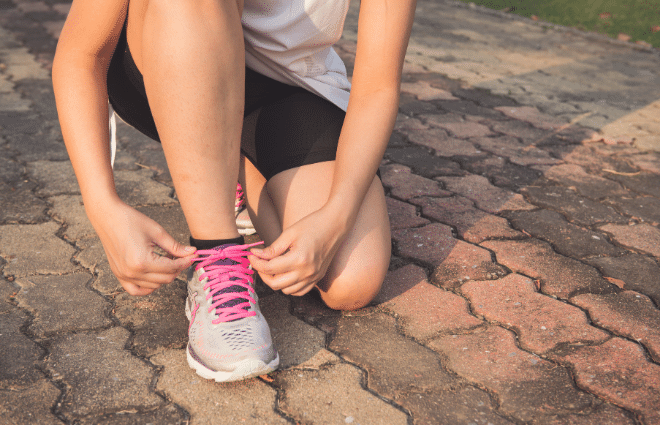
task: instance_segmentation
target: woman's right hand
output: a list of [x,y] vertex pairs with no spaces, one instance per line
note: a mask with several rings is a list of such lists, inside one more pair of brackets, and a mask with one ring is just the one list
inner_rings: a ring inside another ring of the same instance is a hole
[[[163,227],[148,217],[120,201],[115,201],[111,206],[105,205],[96,214],[88,209],[88,215],[101,240],[111,268],[124,289],[131,295],[147,295],[151,293],[162,285],[172,282],[180,273],[192,264],[196,251],[193,247],[181,245],[165,231]],[[170,256],[161,256],[154,252],[156,245],[167,252]]]

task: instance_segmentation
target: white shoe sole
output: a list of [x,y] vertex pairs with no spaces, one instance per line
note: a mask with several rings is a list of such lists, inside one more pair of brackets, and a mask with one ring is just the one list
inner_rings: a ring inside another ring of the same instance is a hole
[[213,371],[200,363],[190,354],[189,345],[186,350],[188,365],[200,376],[206,379],[211,379],[217,382],[229,382],[243,380],[269,373],[277,369],[279,362],[279,354],[270,364],[265,364],[263,361],[255,359],[248,359],[241,361],[229,366],[232,371]]

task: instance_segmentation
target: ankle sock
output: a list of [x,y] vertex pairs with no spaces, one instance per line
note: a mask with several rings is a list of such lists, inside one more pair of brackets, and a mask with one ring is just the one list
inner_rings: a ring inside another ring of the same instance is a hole
[[190,239],[190,244],[199,250],[205,250],[212,249],[218,246],[226,244],[231,244],[244,245],[244,237],[240,236],[236,238],[229,239],[211,240],[196,239],[191,236]]

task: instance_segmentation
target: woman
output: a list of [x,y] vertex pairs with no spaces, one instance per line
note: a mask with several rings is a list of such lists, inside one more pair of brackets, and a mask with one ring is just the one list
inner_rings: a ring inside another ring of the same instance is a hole
[[[112,269],[128,294],[144,295],[173,280],[183,270],[196,263],[190,274],[186,311],[190,320],[188,362],[203,377],[226,382],[266,373],[277,367],[278,357],[252,287],[250,263],[270,288],[292,295],[302,295],[316,287],[329,308],[354,310],[367,304],[379,292],[390,258],[390,234],[383,189],[376,174],[397,115],[401,70],[414,15],[415,0],[361,0],[357,49],[350,99],[345,68],[330,46],[340,37],[348,6],[347,0],[248,0],[244,6],[243,0],[74,0],[60,38],[53,66],[53,82],[62,131],[89,218],[101,240]],[[109,98],[119,116],[139,130],[162,143],[177,194],[191,232],[191,247],[182,247],[155,222],[123,203],[116,194],[110,162],[107,120]],[[252,220],[267,248],[259,249],[244,245],[235,225],[234,202],[237,179],[243,186]],[[155,244],[169,253],[171,258],[158,256],[151,250]]]

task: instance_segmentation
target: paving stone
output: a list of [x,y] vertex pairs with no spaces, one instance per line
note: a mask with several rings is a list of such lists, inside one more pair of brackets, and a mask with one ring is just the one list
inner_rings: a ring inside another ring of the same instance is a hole
[[385,152],[385,157],[400,164],[410,167],[415,174],[421,175],[430,178],[442,175],[449,176],[463,175],[466,173],[461,170],[458,163],[439,157],[422,147],[414,146],[405,148],[389,149]]
[[511,228],[506,219],[482,211],[475,208],[473,202],[460,196],[439,199],[422,197],[411,201],[422,208],[423,215],[455,227],[460,237],[465,240],[472,243],[478,243],[491,238],[514,238],[523,237],[523,234]]
[[47,206],[46,202],[36,197],[33,192],[36,186],[35,183],[27,181],[19,181],[12,184],[7,184],[0,181],[0,203],[3,207],[0,210],[0,223],[18,223],[29,224],[42,222],[48,219],[45,213]]
[[[392,317],[382,314],[376,313],[362,316],[345,316],[341,318],[335,335],[329,346],[330,350],[339,354],[345,359],[367,370],[367,387],[384,397],[394,399],[411,390],[422,392],[448,389],[458,381],[443,368],[436,353],[400,335],[396,329],[396,320]],[[401,353],[406,353],[403,367]]]
[[399,104],[399,111],[404,114],[409,115],[415,115],[438,111],[437,110],[437,107],[431,103],[427,101],[423,101],[417,100],[416,96],[404,93],[401,93]]
[[[24,162],[52,161],[59,162],[68,160],[68,156],[62,138],[56,116],[46,120],[43,114],[39,114],[38,118],[41,122],[35,133],[31,134],[27,133],[8,134],[7,139],[9,148],[18,153],[20,160]],[[48,112],[53,113],[54,109]]]
[[628,194],[619,184],[601,177],[588,174],[578,165],[570,164],[563,164],[552,167],[544,174],[546,178],[569,187],[575,187],[575,190],[583,196],[593,199],[598,199],[606,197],[619,196]]
[[393,237],[396,242],[397,250],[402,256],[412,258],[432,265],[436,267],[432,280],[437,284],[448,289],[455,287],[465,281],[474,279],[479,280],[495,278],[505,273],[500,267],[492,262],[490,253],[483,249],[453,238],[450,227],[437,223],[433,223],[422,228],[404,229],[393,232]]
[[503,265],[514,271],[539,280],[541,291],[545,294],[555,296],[562,299],[567,299],[575,295],[583,293],[613,293],[617,288],[608,282],[593,268],[577,261],[555,253],[547,243],[531,239],[519,241],[485,241],[481,245],[495,252],[498,263]]
[[389,164],[381,168],[381,176],[384,186],[391,188],[391,196],[405,200],[419,196],[449,196],[450,193],[441,189],[437,181],[431,180],[411,173],[409,168],[398,164]]
[[653,196],[660,199],[660,175],[652,172],[643,171],[638,173],[633,173],[632,175],[610,174],[609,178],[617,181],[624,185],[627,188],[635,192]]
[[584,169],[589,174],[601,175],[605,177],[611,174],[618,173],[633,173],[639,170],[632,167],[625,161],[619,159],[610,153],[602,152],[597,146],[582,145],[580,146],[575,146],[561,155],[561,159],[569,163],[578,165]]
[[421,226],[429,223],[429,220],[426,219],[419,216],[414,205],[403,202],[387,197],[386,200],[387,209],[390,223],[390,228],[393,230]]
[[117,121],[117,133],[119,149],[127,151],[137,159],[136,164],[141,167],[156,172],[156,180],[171,187],[172,181],[162,147],[159,143],[151,139],[119,120]]
[[453,424],[496,425],[510,424],[514,423],[498,415],[495,407],[485,391],[472,387],[466,387],[459,390],[428,393],[420,393],[412,392],[399,398],[397,402],[410,411],[413,415],[415,424]]
[[527,210],[535,208],[526,202],[521,195],[493,186],[484,176],[470,175],[463,177],[439,177],[438,180],[442,181],[448,190],[463,196],[475,202],[477,207],[487,212],[495,214],[507,210]]
[[569,221],[584,226],[590,226],[599,223],[614,223],[621,224],[629,222],[626,218],[618,214],[613,208],[591,200],[581,196],[575,191],[561,186],[530,186],[521,190],[529,202],[540,207],[557,211],[567,217]]
[[0,182],[4,182],[5,184],[9,184],[17,182],[22,180],[23,171],[24,167],[20,164],[8,158],[7,159],[3,155],[0,159]]
[[[93,277],[87,273],[76,273],[68,275],[35,276],[20,278],[16,281],[21,288],[16,297],[19,305],[28,309],[34,316],[30,329],[35,334],[41,336],[63,331],[70,331],[89,330],[108,326],[113,323],[106,315],[110,307],[103,297],[88,289],[86,285]],[[76,302],[71,302],[73,297]]]
[[450,92],[432,87],[430,83],[426,81],[418,81],[414,83],[403,82],[401,85],[401,91],[415,95],[418,99],[423,101],[436,100],[458,100]]
[[660,258],[660,229],[647,224],[627,225],[622,225],[608,224],[600,229],[613,235],[615,241],[627,247],[646,252]]
[[318,329],[298,319],[289,313],[290,309],[289,298],[277,292],[260,300],[261,309],[270,327],[273,341],[280,356],[280,370],[302,364],[310,359],[325,347],[325,333]]
[[505,158],[487,155],[479,155],[477,156],[460,156],[456,157],[456,161],[460,162],[463,167],[471,173],[486,177],[492,181],[494,185],[517,191],[527,186],[536,184],[542,173],[531,167],[525,167],[514,164],[510,162]]
[[462,88],[451,89],[452,94],[466,100],[469,100],[476,103],[481,106],[488,108],[493,108],[497,106],[515,106],[516,102],[509,98],[503,96],[493,95],[490,91],[473,87],[468,88],[462,87]]
[[536,211],[514,211],[506,214],[513,227],[545,241],[550,242],[558,253],[574,258],[583,258],[593,256],[613,256],[622,255],[626,251],[607,242],[606,236],[601,233],[591,231],[567,222],[561,215],[555,212],[546,210],[538,210]]
[[132,349],[140,356],[149,357],[168,348],[184,348],[187,342],[188,321],[185,315],[184,308],[187,291],[186,283],[178,279],[173,282],[163,286],[149,295],[137,297],[123,291],[114,297],[114,315],[121,325],[131,330],[133,334],[132,343]]
[[520,121],[507,120],[505,121],[494,122],[491,127],[494,132],[520,139],[524,144],[528,145],[532,144],[536,145],[545,140],[549,136],[550,132],[548,131],[535,128],[528,124]]
[[660,153],[654,152],[647,153],[627,156],[626,160],[630,161],[633,165],[644,171],[652,172],[660,175]]
[[429,345],[447,358],[447,367],[458,375],[478,384],[495,393],[500,403],[500,412],[522,421],[528,421],[543,415],[552,415],[578,412],[590,406],[593,402],[593,397],[586,393],[576,390],[568,370],[564,368],[518,348],[513,333],[498,327],[490,327],[465,335],[457,335],[445,336],[432,341]]
[[284,424],[289,422],[275,412],[277,395],[275,390],[262,381],[257,379],[219,384],[200,377],[187,365],[185,350],[178,350],[170,349],[151,358],[151,362],[157,365],[164,366],[156,385],[156,390],[163,393],[175,403],[185,409],[191,415],[190,424],[205,424],[218,423],[219,419],[223,423],[251,423]]
[[482,321],[471,315],[465,299],[448,291],[433,286],[424,279],[402,294],[382,304],[382,308],[393,313],[398,317],[400,326],[405,334],[418,340],[425,340],[440,333],[454,332],[461,332],[481,325]]
[[469,299],[472,310],[489,321],[500,323],[516,331],[521,348],[539,354],[546,352],[564,343],[593,343],[602,342],[609,338],[609,334],[589,325],[585,313],[579,309],[536,292],[533,280],[517,274],[511,274],[497,281],[469,282],[461,286],[461,292]]
[[172,192],[171,188],[155,181],[152,179],[153,171],[145,169],[141,169],[137,171],[115,171],[115,181],[117,193],[123,201],[132,206],[139,206],[157,204],[171,204],[175,202],[171,196]]
[[87,217],[81,196],[77,195],[59,195],[48,199],[53,205],[51,212],[58,220],[67,226],[63,236],[70,240],[76,241],[82,239],[96,237],[96,232]]
[[[407,415],[361,387],[362,375],[359,370],[349,364],[339,364],[317,371],[289,371],[277,375],[276,382],[279,387],[283,388],[283,393],[279,401],[279,408],[298,423],[348,423],[371,424],[408,424]],[[317,394],[325,394],[320,399]],[[314,391],[308,390],[314,387]]]
[[461,114],[466,114],[470,115],[496,119],[502,119],[503,115],[499,112],[492,109],[480,106],[473,102],[465,100],[459,100],[453,101],[435,101],[434,103],[447,112],[455,112]]
[[60,392],[53,384],[45,380],[39,380],[32,385],[24,389],[18,390],[0,390],[0,417],[2,417],[3,424],[8,425],[41,424],[39,425],[60,425],[63,423],[55,417],[51,412],[51,408],[56,402],[59,396]]
[[562,415],[552,418],[544,418],[537,420],[533,420],[533,424],[564,425],[632,425],[638,423],[633,419],[631,414],[624,410],[607,403],[602,403],[591,410],[575,414]]
[[591,294],[584,294],[572,298],[571,302],[587,310],[594,323],[618,335],[638,341],[646,347],[654,360],[660,364],[660,312],[648,297],[633,291],[624,291],[618,294],[597,295]]
[[45,354],[43,349],[25,336],[20,330],[28,318],[22,311],[12,307],[10,311],[5,311],[0,314],[0,389],[16,390],[34,384],[43,378],[43,374],[38,368],[41,357]]
[[477,150],[472,144],[465,140],[450,137],[444,130],[436,129],[429,129],[425,130],[411,130],[404,132],[409,140],[413,143],[433,149],[436,155],[443,157],[450,157],[458,155],[463,155],[478,154]]
[[552,157],[547,151],[538,148],[521,142],[516,137],[506,136],[498,137],[485,137],[473,138],[471,141],[482,150],[501,156],[508,158],[512,163],[523,166],[536,165],[552,165],[560,163],[562,161]]
[[137,210],[155,221],[165,229],[167,233],[180,243],[186,246],[190,244],[189,238],[190,234],[182,209],[178,203],[172,203],[165,205],[152,205],[137,207]]
[[38,182],[42,187],[36,192],[40,196],[51,196],[63,194],[78,194],[80,193],[76,178],[72,167],[69,161],[43,161],[28,162],[27,167],[30,178]]
[[644,423],[657,423],[660,419],[660,394],[657,390],[657,384],[660,380],[660,366],[649,362],[640,346],[632,342],[618,338],[614,338],[601,345],[571,348],[567,348],[565,353],[553,354],[553,358],[565,364],[571,365],[577,385],[601,398],[639,414]]
[[493,134],[487,126],[474,122],[451,122],[449,123],[438,123],[434,125],[447,131],[451,135],[455,137],[465,139],[465,138],[484,137]]
[[556,130],[566,124],[565,122],[552,116],[541,113],[537,108],[528,106],[498,106],[493,108],[512,118],[529,123],[538,128],[549,130]]
[[406,115],[399,113],[397,116],[394,127],[394,131],[400,131],[404,135],[406,130],[426,130],[430,127],[417,118],[412,118]]
[[135,408],[149,408],[162,404],[162,399],[154,394],[150,388],[154,373],[152,369],[124,349],[130,332],[122,328],[115,327],[98,333],[83,333],[69,334],[52,340],[47,366],[54,379],[62,382],[68,386],[61,407],[63,414],[70,418],[85,416],[93,413],[100,414]]
[[138,412],[121,412],[114,414],[99,416],[93,416],[82,419],[78,422],[82,425],[133,425],[150,424],[167,425],[179,425],[188,422],[188,415],[181,409],[170,404],[153,410]]
[[657,225],[660,221],[660,199],[652,197],[644,197],[634,198],[622,197],[620,198],[608,199],[608,203],[620,211],[642,221]]
[[405,293],[418,284],[422,282],[426,281],[427,275],[426,271],[422,268],[413,264],[407,264],[395,270],[388,272],[385,278],[380,291],[371,303],[377,304],[381,304],[389,301]]
[[656,262],[644,256],[635,254],[631,254],[621,257],[609,257],[595,258],[587,260],[591,265],[596,267],[606,276],[617,280],[623,282],[622,289],[631,290],[643,293],[651,298],[655,301],[656,305],[660,305],[660,268]]
[[[449,113],[445,112],[438,111],[437,113],[431,114],[423,114],[418,117],[423,121],[427,128],[432,127],[443,128],[445,124],[458,123],[466,123],[466,118],[461,114],[450,112]],[[475,122],[474,120],[469,122]]]
[[52,221],[43,224],[29,225],[8,225],[0,226],[0,255],[8,262],[3,271],[5,275],[25,276],[32,274],[59,274],[73,271],[76,267],[69,261],[75,252],[73,248],[54,235],[61,227]]

